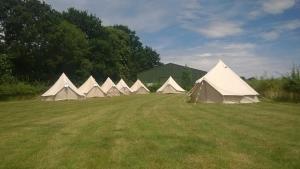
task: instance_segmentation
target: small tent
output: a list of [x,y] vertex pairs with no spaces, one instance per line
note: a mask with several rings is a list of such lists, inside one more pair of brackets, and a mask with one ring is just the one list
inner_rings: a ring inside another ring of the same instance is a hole
[[175,80],[170,76],[166,82],[156,91],[159,93],[170,93],[168,94],[175,93],[181,93],[185,92],[185,90],[177,84]]
[[101,88],[106,95],[109,96],[118,96],[122,95],[122,93],[116,86],[112,80],[108,77],[101,87]]
[[41,95],[43,100],[49,101],[66,100],[72,100],[83,99],[85,98],[84,94],[79,91],[76,87],[68,78],[63,72],[62,74],[52,87],[45,92],[45,93]]
[[91,75],[79,88],[78,90],[82,93],[85,94],[86,97],[105,97],[105,93],[104,93],[99,85],[96,81]]
[[116,86],[123,94],[128,95],[132,93],[131,89],[130,89],[123,79],[121,79]]
[[198,80],[196,82],[194,86],[190,92],[191,102],[225,103],[248,103],[259,102],[258,97],[259,94],[244,81],[234,72],[226,65],[220,60],[207,74]]
[[137,81],[133,84],[131,88],[132,92],[134,92],[136,94],[148,94],[150,92],[148,88],[138,79],[137,80]]

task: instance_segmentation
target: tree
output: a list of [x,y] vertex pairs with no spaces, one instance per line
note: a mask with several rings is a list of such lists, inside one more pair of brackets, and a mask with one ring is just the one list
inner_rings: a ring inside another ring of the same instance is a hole
[[56,32],[53,33],[49,39],[49,46],[48,51],[52,56],[47,59],[45,63],[48,69],[47,74],[54,76],[63,72],[67,73],[70,77],[70,78],[75,80],[81,82],[87,78],[90,74],[92,69],[92,64],[88,58],[89,53],[89,49],[88,42],[83,32],[75,26],[71,24],[66,21],[62,21],[58,26]]
[[0,54],[0,84],[8,82],[12,79],[12,66],[8,57],[6,54]]
[[104,35],[104,27],[102,27],[101,22],[101,20],[95,16],[91,14],[89,14],[85,11],[76,10],[75,8],[69,8],[67,11],[62,13],[62,15],[66,20],[75,25],[85,33],[88,39],[92,39],[99,38]]
[[47,35],[55,29],[55,25],[59,22],[56,11],[51,10],[50,6],[40,2],[41,1],[33,0],[24,1],[18,0],[13,0],[11,1],[1,1],[2,5],[1,20],[0,22],[2,27],[4,36],[2,38],[2,42],[4,42],[5,49],[5,53],[9,56],[13,65],[13,74],[20,79],[29,81],[35,79],[39,79],[41,73],[44,67],[40,66],[46,56],[44,52],[48,44]]

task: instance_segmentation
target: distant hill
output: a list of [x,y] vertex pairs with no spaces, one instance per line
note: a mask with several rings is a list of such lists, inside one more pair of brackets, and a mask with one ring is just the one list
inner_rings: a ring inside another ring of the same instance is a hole
[[145,71],[138,74],[138,78],[144,82],[145,83],[160,83],[160,84],[166,81],[169,76],[171,76],[175,79],[177,83],[182,84],[182,74],[185,72],[190,72],[191,74],[192,83],[193,82],[202,77],[206,72],[204,71],[188,67],[179,65],[173,63],[169,63],[161,66],[155,67],[151,69]]

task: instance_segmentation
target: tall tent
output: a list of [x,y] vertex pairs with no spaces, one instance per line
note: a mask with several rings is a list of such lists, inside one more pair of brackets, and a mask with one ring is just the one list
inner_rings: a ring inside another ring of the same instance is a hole
[[250,103],[259,102],[258,97],[259,94],[244,81],[234,72],[233,72],[231,68],[226,65],[220,60],[205,76],[196,81],[194,86],[190,92],[191,102],[226,103]]
[[134,92],[136,94],[148,94],[150,92],[148,88],[138,79],[137,80],[131,87],[132,92]]
[[99,85],[96,81],[91,75],[79,88],[78,90],[82,93],[85,94],[86,97],[105,97],[105,93],[104,93]]
[[72,100],[83,99],[85,98],[84,94],[79,91],[76,87],[68,78],[63,72],[62,74],[52,87],[45,92],[45,93],[41,95],[43,100],[49,101],[66,100]]
[[117,84],[116,86],[123,94],[128,95],[132,93],[131,89],[130,89],[123,79],[121,79]]
[[106,95],[109,96],[118,96],[122,95],[122,93],[116,86],[112,80],[108,77],[101,87],[101,88]]
[[170,94],[173,93],[181,93],[185,92],[185,90],[177,84],[175,80],[170,76],[166,82],[156,91],[159,93],[167,93],[165,94],[170,93]]

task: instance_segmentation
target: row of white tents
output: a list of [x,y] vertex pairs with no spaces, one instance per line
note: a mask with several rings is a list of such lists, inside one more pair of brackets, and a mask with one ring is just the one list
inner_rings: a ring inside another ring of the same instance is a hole
[[[122,78],[115,86],[115,83],[108,77],[101,87],[91,75],[78,89],[72,82],[71,82],[67,76],[63,73],[51,88],[42,95],[42,99],[47,101],[66,100],[75,100],[93,97],[97,97],[116,96],[134,94],[147,94],[151,91],[138,79],[130,88]],[[180,87],[171,76],[170,78],[156,91],[159,93],[181,93],[186,91]]]
[[71,82],[67,76],[63,73],[51,88],[42,95],[42,99],[47,101],[66,100],[75,100],[93,97],[100,97],[113,96],[128,95],[133,93],[136,94],[146,94],[150,92],[148,88],[139,80],[136,81],[131,88],[125,83],[123,79],[122,79],[115,85],[113,81],[108,77],[101,87],[91,75],[78,89],[72,82]]
[[[252,103],[259,102],[258,97],[259,94],[226,65],[220,60],[206,75],[196,81],[194,87],[190,90],[188,94],[193,102],[220,103]],[[113,81],[108,77],[101,87],[91,75],[77,90],[75,85],[69,80],[67,76],[63,73],[52,87],[42,95],[43,100],[70,100],[83,99],[87,97],[97,97],[114,96],[134,94],[146,94],[150,92],[148,88],[138,79],[130,88],[126,83],[122,78],[115,86]],[[157,91],[157,93],[169,94],[170,93],[183,93],[186,91],[177,84],[175,80],[170,76],[167,80]]]

